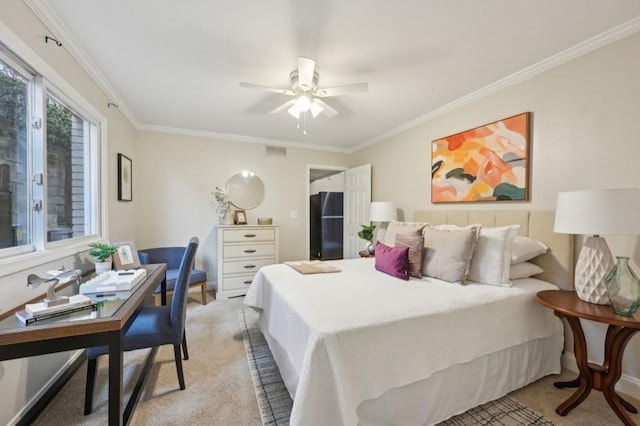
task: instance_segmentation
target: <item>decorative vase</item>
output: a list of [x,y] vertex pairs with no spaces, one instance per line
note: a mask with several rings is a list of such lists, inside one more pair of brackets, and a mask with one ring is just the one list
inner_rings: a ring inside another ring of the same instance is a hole
[[104,272],[110,271],[112,268],[112,262],[110,259],[109,261],[99,262],[95,262],[95,270],[97,275],[98,275]]
[[375,244],[374,246],[373,242],[369,242],[366,248],[369,253],[373,254],[375,251]]
[[629,266],[629,257],[617,257],[617,262],[605,278],[606,285],[612,308],[616,314],[626,316],[632,316],[636,311],[640,305],[640,280]]

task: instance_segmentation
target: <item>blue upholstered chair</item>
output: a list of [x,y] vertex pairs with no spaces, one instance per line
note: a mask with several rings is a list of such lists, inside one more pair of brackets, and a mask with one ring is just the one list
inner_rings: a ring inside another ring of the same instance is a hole
[[[181,345],[184,352],[184,360],[188,359],[185,330],[188,287],[189,280],[199,242],[198,238],[192,237],[180,262],[175,282],[174,293],[171,305],[153,306],[142,307],[124,336],[123,343],[124,351],[155,347],[170,344],[174,346],[175,361],[180,388],[182,391],[186,388],[183,375]],[[92,412],[92,401],[97,373],[98,360],[100,356],[108,353],[108,346],[99,346],[86,349],[88,362],[85,399],[85,415]]]
[[[139,250],[138,253],[141,264],[146,264],[167,263],[166,282],[168,295],[173,291],[178,273],[178,269],[185,250],[185,247],[162,247],[160,248],[154,248]],[[198,269],[193,269],[190,276],[189,287],[201,287],[202,304],[207,304],[206,283],[207,279],[206,272]],[[160,304],[161,291],[160,286],[155,291],[155,295],[156,305]]]

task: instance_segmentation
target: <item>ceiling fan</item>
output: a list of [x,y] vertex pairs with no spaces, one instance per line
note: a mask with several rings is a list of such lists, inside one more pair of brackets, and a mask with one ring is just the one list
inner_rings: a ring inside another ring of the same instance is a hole
[[339,113],[336,110],[319,98],[331,97],[350,94],[364,93],[368,91],[368,83],[359,83],[333,87],[329,88],[318,88],[319,73],[315,70],[316,60],[305,57],[297,57],[298,68],[290,72],[291,89],[283,89],[241,82],[240,87],[262,90],[281,94],[294,97],[294,98],[271,111],[271,113],[278,113],[284,110],[299,120],[308,110],[314,118],[319,114],[322,113],[331,118]]

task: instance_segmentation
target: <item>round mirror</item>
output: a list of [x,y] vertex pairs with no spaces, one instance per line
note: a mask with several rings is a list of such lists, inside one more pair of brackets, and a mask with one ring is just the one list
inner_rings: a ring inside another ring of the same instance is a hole
[[231,203],[235,206],[241,209],[251,209],[257,207],[262,201],[264,194],[264,185],[260,178],[253,173],[248,171],[243,171],[236,174],[227,181],[227,190]]

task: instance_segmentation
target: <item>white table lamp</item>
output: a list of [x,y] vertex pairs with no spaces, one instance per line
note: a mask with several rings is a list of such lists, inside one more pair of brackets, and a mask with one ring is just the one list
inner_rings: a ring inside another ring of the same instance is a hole
[[[375,222],[382,223],[389,222],[396,219],[396,209],[394,203],[390,202],[386,202],[372,202],[370,208],[370,222]],[[374,240],[382,241],[384,237],[386,231],[386,227],[379,226]]]
[[637,188],[626,189],[589,190],[564,192],[558,194],[554,227],[554,232],[572,234],[588,235],[580,252],[575,271],[574,286],[579,298],[590,303],[603,304],[610,304],[606,285],[604,279],[614,265],[614,261],[607,243],[600,235],[640,235],[640,192]]
[[370,209],[370,222],[389,222],[396,219],[396,208],[392,202],[372,202]]

